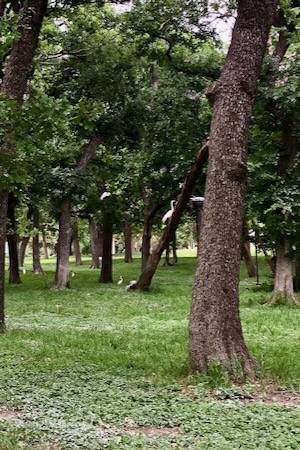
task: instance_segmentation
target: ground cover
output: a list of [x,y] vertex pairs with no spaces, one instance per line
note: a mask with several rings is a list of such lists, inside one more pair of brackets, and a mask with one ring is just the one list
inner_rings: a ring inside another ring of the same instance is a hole
[[[300,311],[297,307],[279,306],[271,308],[264,306],[271,293],[272,278],[264,261],[260,259],[260,285],[247,277],[243,266],[241,273],[241,315],[247,344],[260,365],[259,377],[250,384],[243,384],[242,380],[229,381],[219,367],[215,367],[204,377],[189,377],[187,367],[187,327],[195,262],[195,258],[181,257],[176,267],[160,267],[150,293],[126,292],[125,285],[138,275],[140,260],[126,266],[119,257],[114,260],[114,277],[116,281],[113,285],[98,284],[98,271],[88,269],[89,260],[80,268],[71,267],[77,275],[71,279],[71,289],[60,291],[51,290],[55,265],[54,260],[44,261],[45,276],[35,276],[28,271],[20,286],[7,286],[7,333],[0,336],[0,450],[35,449],[46,450],[77,449],[145,450],[168,449],[296,449],[300,448],[300,423],[299,419],[300,395],[300,346],[299,327]],[[125,279],[122,285],[117,284],[120,274]]]

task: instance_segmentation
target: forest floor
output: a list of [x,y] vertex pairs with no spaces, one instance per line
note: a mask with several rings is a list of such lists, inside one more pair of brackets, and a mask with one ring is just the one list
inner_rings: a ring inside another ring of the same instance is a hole
[[[300,449],[300,308],[289,306],[265,307],[265,302],[270,298],[273,280],[264,261],[260,258],[260,283],[247,277],[244,266],[241,272],[241,315],[245,340],[259,367],[257,378],[251,382],[229,380],[220,367],[214,367],[204,376],[188,376],[187,329],[196,258],[180,255],[178,265],[170,267],[160,266],[150,293],[126,292],[125,286],[139,275],[140,260],[136,259],[133,264],[124,264],[121,258],[114,257],[114,284],[108,285],[98,284],[99,271],[89,269],[89,259],[80,267],[71,266],[75,273],[70,289],[59,291],[51,289],[54,276],[55,259],[43,261],[45,276],[33,275],[28,269],[21,285],[6,285],[7,332],[0,336],[0,450],[103,450],[156,450],[185,449],[199,450],[272,449]],[[123,285],[116,284],[121,274],[124,279]]]

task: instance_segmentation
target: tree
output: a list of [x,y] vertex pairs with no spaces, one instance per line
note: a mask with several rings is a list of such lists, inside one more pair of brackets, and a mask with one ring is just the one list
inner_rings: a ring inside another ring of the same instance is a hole
[[237,15],[230,46],[220,78],[206,91],[213,107],[213,113],[210,133],[209,162],[205,193],[205,200],[201,230],[201,245],[198,258],[189,324],[189,351],[191,372],[205,372],[212,364],[220,364],[233,375],[250,375],[254,373],[255,364],[246,347],[243,336],[239,313],[239,298],[238,294],[240,269],[243,215],[246,181],[246,171],[248,134],[252,108],[256,91],[256,86],[278,2],[274,0],[239,0]]

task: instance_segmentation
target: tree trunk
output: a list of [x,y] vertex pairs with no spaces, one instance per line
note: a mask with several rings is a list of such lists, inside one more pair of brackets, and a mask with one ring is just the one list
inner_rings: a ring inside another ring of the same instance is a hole
[[170,246],[167,246],[166,250],[165,251],[165,260],[163,265],[166,267],[172,266],[174,264],[171,264],[170,259]]
[[284,303],[299,304],[295,296],[293,286],[293,265],[291,257],[292,247],[289,240],[287,238],[283,244],[277,246],[276,255],[276,263],[275,284],[274,289],[271,300],[268,303],[268,305],[272,305],[278,303]]
[[220,365],[233,376],[252,376],[255,369],[255,363],[248,351],[244,341],[239,312],[239,284],[243,214],[246,180],[246,172],[248,137],[251,114],[257,82],[267,44],[270,29],[277,5],[275,0],[239,0],[238,5],[238,12],[232,36],[232,40],[220,79],[208,89],[207,94],[213,106],[209,148],[209,162],[201,229],[201,242],[194,285],[189,327],[190,372],[206,372],[211,365]]
[[177,243],[176,236],[174,236],[174,238],[172,242],[172,247],[173,259],[173,263],[176,264],[177,264],[178,260],[177,251]]
[[146,210],[144,214],[144,225],[143,229],[142,246],[142,271],[145,269],[146,265],[151,253],[151,242],[152,234],[153,218],[152,211],[151,211],[147,209]]
[[19,265],[22,267],[24,267],[25,258],[26,250],[27,246],[29,242],[29,236],[26,236],[21,239],[19,247],[19,255],[18,257],[19,261]]
[[58,289],[69,287],[69,255],[71,236],[71,208],[72,194],[70,194],[61,199],[60,211],[59,228],[59,236],[57,246],[57,258],[55,278],[53,288]]
[[49,254],[47,244],[46,235],[44,229],[42,232],[42,243],[43,247],[44,259],[49,259]]
[[300,290],[300,262],[299,257],[296,257],[295,262],[295,271],[294,284],[294,288],[295,292],[299,292]]
[[99,283],[113,283],[112,266],[112,248],[113,230],[113,226],[110,220],[104,217],[103,230],[103,249],[102,260],[101,271],[99,279]]
[[243,225],[242,243],[242,247],[241,251],[242,257],[246,265],[249,278],[250,277],[256,277],[256,267],[252,259],[250,250],[249,235],[248,227],[247,226],[245,222]]
[[148,260],[146,265],[133,289],[145,290],[149,290],[154,275],[163,252],[175,237],[176,230],[182,215],[191,197],[193,189],[202,169],[206,162],[208,157],[208,143],[205,143],[199,152],[190,172],[185,180],[178,199],[175,203],[175,208],[172,216],[168,223],[166,228],[163,234]]
[[18,237],[16,231],[15,209],[16,203],[15,205],[15,200],[16,200],[12,194],[9,194],[7,215],[9,220],[9,228],[7,234],[7,239],[9,251],[9,259],[10,263],[9,268],[9,284],[21,284],[21,280],[19,271],[18,248]]
[[72,226],[73,246],[73,250],[75,257],[75,262],[76,266],[78,266],[82,265],[81,252],[80,247],[80,243],[78,235],[78,225],[77,220],[79,219],[77,219],[73,221]]
[[131,222],[127,219],[125,219],[124,226],[124,232],[125,252],[125,257],[124,259],[125,263],[131,263],[133,262],[132,249],[132,235]]
[[37,230],[35,235],[34,235],[32,240],[33,260],[33,270],[34,274],[39,275],[43,275],[44,273],[41,264],[40,259],[40,255],[39,234],[39,229],[40,223],[39,216],[39,212],[37,208],[34,208],[33,213],[33,227]]
[[[20,12],[20,18],[18,24],[18,39],[13,46],[5,68],[3,79],[0,88],[0,94],[7,98],[16,100],[17,104],[21,107],[28,81],[32,72],[33,57],[38,43],[38,38],[44,15],[46,11],[48,0],[27,0],[24,4],[24,6]],[[0,328],[5,329],[4,318],[4,284],[5,268],[4,264],[5,258],[5,247],[7,204],[8,200],[8,187],[0,182],[0,250],[1,254],[0,261]],[[7,140],[1,146],[0,153],[11,153],[15,150],[9,141],[9,136],[12,132],[10,129],[7,135]]]
[[103,243],[103,239],[101,235],[100,237],[100,233],[96,223],[94,219],[90,219],[89,224],[90,229],[91,247],[92,263],[90,267],[90,268],[95,269],[99,269],[100,267],[100,263],[99,259],[102,255]]

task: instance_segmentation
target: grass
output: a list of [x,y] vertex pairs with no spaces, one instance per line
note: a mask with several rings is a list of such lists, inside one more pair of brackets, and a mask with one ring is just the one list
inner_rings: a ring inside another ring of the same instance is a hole
[[[125,265],[119,257],[114,260],[114,285],[102,285],[98,283],[99,271],[87,269],[89,261],[79,268],[71,267],[77,274],[71,281],[71,290],[51,291],[55,266],[55,260],[43,261],[45,276],[35,276],[28,271],[21,286],[7,285],[6,302],[8,332],[0,336],[0,450],[34,449],[47,450],[77,449],[112,450],[227,449],[300,449],[299,401],[300,379],[300,341],[299,330],[300,308],[284,306],[268,308],[263,305],[270,296],[272,280],[264,260],[260,260],[260,285],[247,277],[244,266],[241,272],[241,316],[247,345],[260,364],[258,380],[250,385],[231,385],[219,368],[213,368],[206,376],[192,377],[188,375],[187,344],[187,327],[196,258],[181,254],[177,267],[160,267],[149,293],[127,292],[124,286],[138,275],[140,262],[137,258],[133,264]],[[121,274],[124,278],[124,284],[119,286],[116,282]],[[271,401],[275,391],[279,401]],[[281,401],[289,397],[293,401]]]

